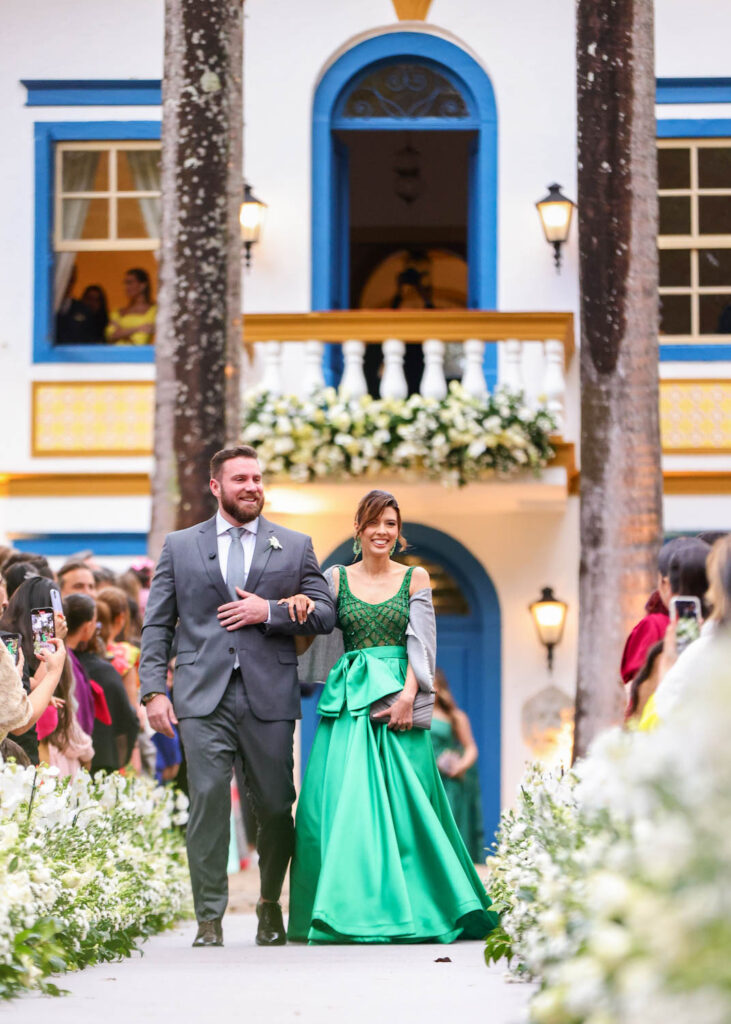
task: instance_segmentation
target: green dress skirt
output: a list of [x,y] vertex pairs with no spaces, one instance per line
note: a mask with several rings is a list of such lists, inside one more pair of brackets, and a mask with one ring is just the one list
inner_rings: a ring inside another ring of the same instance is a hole
[[436,764],[430,734],[422,729],[399,733],[369,721],[370,703],[403,687],[408,666],[404,646],[380,646],[348,651],[340,658],[329,675],[318,709],[322,717],[314,740],[297,809],[295,853],[291,869],[289,939],[312,943],[449,942],[459,938],[481,938],[497,924],[499,915],[489,910],[490,902],[455,823]]
[[[484,862],[486,855],[480,785],[476,764],[470,767],[461,778],[442,777],[444,788],[457,826],[472,859],[476,862]],[[458,749],[450,722],[434,718],[430,734],[437,763],[444,752]]]

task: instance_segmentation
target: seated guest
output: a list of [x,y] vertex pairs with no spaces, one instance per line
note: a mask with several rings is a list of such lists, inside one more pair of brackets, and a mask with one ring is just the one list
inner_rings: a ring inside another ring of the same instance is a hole
[[649,598],[645,609],[646,614],[632,630],[626,642],[621,663],[621,676],[625,684],[631,681],[643,665],[650,648],[664,637],[669,622],[668,605],[672,594],[669,575],[670,563],[673,555],[696,543],[698,539],[689,537],[677,537],[663,545],[658,555],[658,573],[657,588]]
[[91,765],[92,773],[101,770],[111,772],[123,767],[129,762],[139,729],[137,713],[128,700],[121,677],[97,649],[97,612],[94,600],[85,594],[72,594],[64,600],[64,610],[69,630],[67,644],[74,653],[91,683],[92,687],[99,686],[103,694],[109,714],[95,717],[92,733],[94,755]]
[[107,341],[120,345],[144,345],[152,343],[154,335],[157,308],[153,301],[149,274],[142,268],[132,268],[124,276],[124,287],[127,297],[127,305],[112,312],[105,332]]

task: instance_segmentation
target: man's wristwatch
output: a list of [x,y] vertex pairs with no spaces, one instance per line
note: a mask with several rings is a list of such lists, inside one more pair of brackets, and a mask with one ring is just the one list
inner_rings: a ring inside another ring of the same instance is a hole
[[145,696],[141,698],[141,705],[145,706],[155,697],[161,695],[165,695],[160,691],[158,692],[154,692],[146,694]]

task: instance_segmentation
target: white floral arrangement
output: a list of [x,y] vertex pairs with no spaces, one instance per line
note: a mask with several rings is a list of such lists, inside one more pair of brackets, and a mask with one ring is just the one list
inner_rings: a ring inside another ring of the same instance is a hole
[[242,442],[255,445],[266,473],[298,482],[335,478],[357,478],[385,473],[441,480],[450,486],[496,475],[504,478],[528,469],[538,474],[554,455],[549,436],[556,431],[556,420],[546,408],[528,409],[522,395],[503,389],[483,398],[471,397],[457,382],[451,382],[447,396],[440,400],[414,395],[406,399],[374,398],[366,396],[352,402],[340,396],[334,388],[325,388],[308,398],[280,397],[263,390],[250,391],[245,398]]
[[599,738],[586,758],[563,778],[532,768],[524,781],[515,810],[504,813],[488,886],[502,915],[500,928],[487,938],[487,962],[509,956],[515,974],[542,982],[530,1006],[534,1024],[723,1024],[731,1021],[731,746],[731,644],[718,644],[705,677],[694,683],[692,700],[651,734],[611,730]]
[[73,780],[59,780],[57,768],[22,768],[13,762],[0,763],[0,997],[9,998],[25,989],[38,988],[57,995],[57,985],[47,980],[52,974],[131,954],[137,938],[159,930],[189,911],[190,889],[183,837],[177,826],[187,821],[187,797],[171,789],[157,786],[150,780],[113,774],[93,778],[83,771]]

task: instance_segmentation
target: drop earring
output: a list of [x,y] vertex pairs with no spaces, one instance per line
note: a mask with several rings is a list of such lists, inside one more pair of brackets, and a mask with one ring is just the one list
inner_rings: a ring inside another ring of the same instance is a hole
[[391,549],[390,548],[389,557],[392,557],[396,551],[399,542],[395,542]]
[[353,552],[356,557],[360,555],[362,551],[362,544],[360,536],[356,536],[353,543]]

